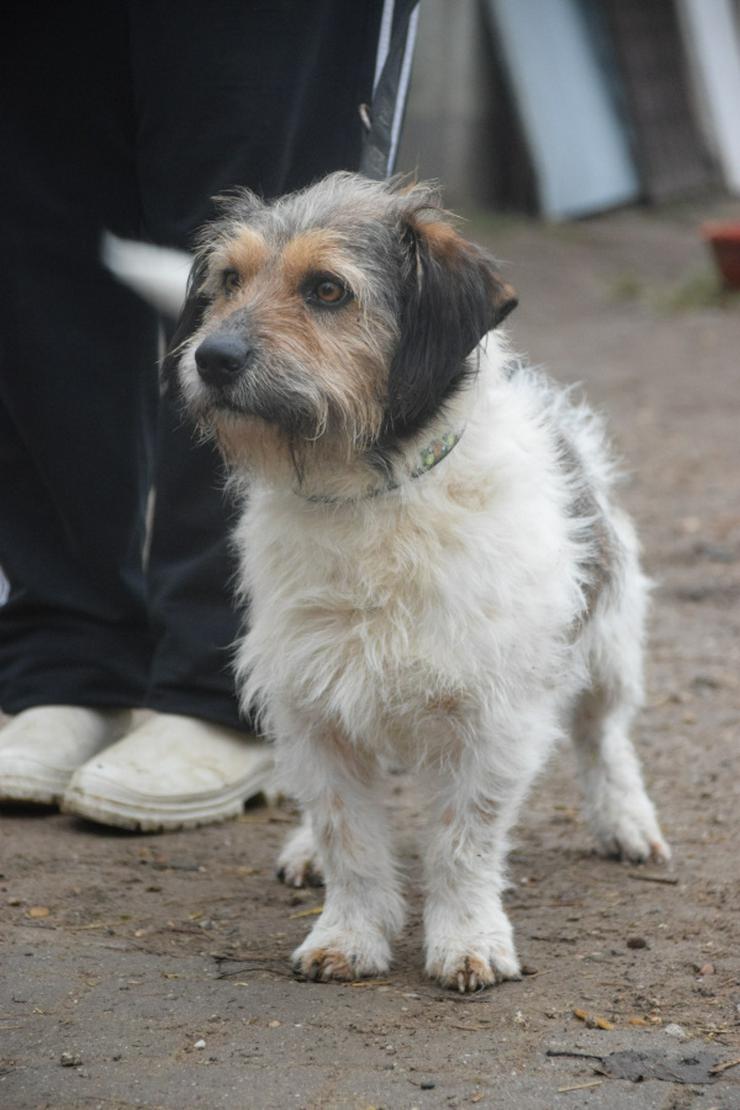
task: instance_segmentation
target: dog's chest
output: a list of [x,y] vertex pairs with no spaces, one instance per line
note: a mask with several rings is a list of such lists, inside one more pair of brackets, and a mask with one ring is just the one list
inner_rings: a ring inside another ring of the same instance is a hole
[[357,735],[430,735],[439,719],[473,719],[499,688],[503,696],[527,699],[563,665],[560,644],[574,612],[577,591],[566,566],[568,562],[562,518],[535,499],[524,512],[521,499],[505,501],[496,513],[460,504],[441,491],[439,497],[419,498],[418,510],[402,503],[397,510],[349,514],[314,513],[266,498],[254,500],[239,530],[245,579],[251,602],[251,627],[239,653],[239,672],[247,681],[248,694],[266,706],[282,704],[323,721],[337,721]]
[[252,626],[243,649],[242,663],[259,669],[257,683],[265,697],[285,697],[306,707],[341,706],[353,720],[400,718],[424,712],[426,706],[452,705],[470,679],[469,655],[480,655],[485,619],[485,600],[470,594],[472,552],[454,524],[439,520],[418,522],[400,514],[382,528],[332,522],[330,527],[317,528],[255,511],[245,530],[243,549],[251,600]]

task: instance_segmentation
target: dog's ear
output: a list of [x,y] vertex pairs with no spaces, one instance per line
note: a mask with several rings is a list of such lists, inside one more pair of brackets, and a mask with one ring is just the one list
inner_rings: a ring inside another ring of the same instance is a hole
[[400,332],[399,344],[390,369],[388,395],[388,426],[397,434],[410,434],[426,422],[468,373],[465,360],[487,332],[501,323],[517,305],[517,293],[498,273],[492,260],[483,250],[463,238],[444,220],[425,221],[412,214],[404,217],[401,229],[403,251]]
[[176,387],[177,369],[182,346],[200,326],[208,301],[203,289],[206,273],[206,265],[204,259],[197,257],[193,263],[188,280],[185,299],[176,327],[168,343],[167,350],[160,366],[160,381],[163,392],[169,392]]

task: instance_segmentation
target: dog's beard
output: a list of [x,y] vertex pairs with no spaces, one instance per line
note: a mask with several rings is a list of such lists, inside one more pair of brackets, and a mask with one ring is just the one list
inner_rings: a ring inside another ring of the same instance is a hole
[[250,425],[255,417],[278,430],[292,441],[315,441],[324,436],[332,422],[330,400],[306,374],[283,366],[277,371],[266,363],[244,373],[236,383],[225,387],[216,388],[199,383],[194,386],[186,377],[183,381],[183,392],[186,406],[192,418],[202,427],[217,424],[225,417],[229,418],[232,430],[241,419]]

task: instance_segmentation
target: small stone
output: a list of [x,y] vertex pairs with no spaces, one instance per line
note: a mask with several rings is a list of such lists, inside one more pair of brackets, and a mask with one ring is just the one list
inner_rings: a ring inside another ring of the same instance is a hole
[[711,975],[715,974],[715,966],[711,962],[707,962],[701,966],[698,970],[698,975],[702,976]]
[[62,1052],[59,1061],[61,1066],[66,1067],[76,1067],[82,1065],[82,1059],[77,1053]]
[[429,1080],[420,1082],[420,1090],[431,1090],[436,1088],[436,1082]]
[[645,938],[638,936],[634,936],[627,939],[626,944],[629,949],[644,949],[650,946]]
[[206,1046],[205,1040],[201,1038],[195,1042],[193,1047],[199,1050],[203,1050]]
[[670,1036],[679,1039],[686,1039],[688,1035],[682,1027],[676,1023],[669,1023],[664,1028],[664,1032]]
[[281,1026],[281,1022],[276,1019],[272,1019],[268,1024],[268,1028],[277,1028]]

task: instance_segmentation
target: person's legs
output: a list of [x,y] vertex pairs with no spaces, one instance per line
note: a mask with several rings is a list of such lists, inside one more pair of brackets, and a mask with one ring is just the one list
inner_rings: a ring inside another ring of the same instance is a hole
[[[237,184],[271,195],[296,187],[331,169],[356,167],[362,144],[357,104],[370,98],[381,2],[370,0],[349,5],[337,0],[270,4],[225,0],[209,5],[187,0],[174,8],[164,0],[131,0],[132,71],[137,119],[137,155],[145,230],[154,243],[190,248],[195,230],[212,214],[212,195]],[[175,397],[165,394],[160,404],[155,485],[155,508],[148,565],[149,609],[156,641],[146,705],[156,713],[134,732],[78,770],[65,794],[64,807],[106,823],[145,828],[175,828],[218,820],[236,813],[244,799],[263,785],[268,757],[263,747],[239,736],[249,723],[240,719],[230,667],[231,648],[240,628],[231,588],[236,566],[229,549],[230,510],[222,492],[222,465],[213,447],[197,444]]]
[[0,213],[3,260],[0,284],[0,563],[9,581],[9,597],[0,610],[0,707],[14,718],[0,733],[0,797],[57,801],[75,767],[122,734],[130,715],[117,709],[140,703],[147,683],[151,653],[142,562],[146,498],[149,489],[156,394],[157,321],[154,313],[104,272],[99,263],[100,234],[104,226],[134,237],[141,231],[133,144],[133,108],[127,55],[128,21],[123,3],[106,5],[105,10],[74,3],[58,7],[16,6],[3,38],[1,140],[6,159]]
[[[318,0],[310,4],[295,0],[274,4],[224,0],[208,5],[192,0],[178,4],[176,19],[167,0],[132,3],[133,72],[139,128],[138,157],[145,227],[154,242],[186,248],[192,246],[193,232],[213,214],[212,196],[238,184],[271,197],[299,187],[332,170],[358,167],[362,134],[357,105],[371,99],[381,8],[381,0]],[[148,574],[150,611],[157,640],[146,704],[160,711],[193,715],[234,727],[240,724],[230,669],[231,648],[240,628],[231,593],[235,564],[228,546],[229,508],[220,492],[223,481],[222,466],[213,446],[196,444],[174,397],[164,397],[160,411],[156,481],[157,495]]]
[[[165,246],[191,247],[194,232],[212,213],[212,195],[235,185],[250,187],[268,196],[296,188],[333,169],[357,167],[362,144],[358,104],[371,98],[382,0],[320,0],[309,5],[296,0],[270,5],[229,0],[206,6],[194,0],[178,4],[176,19],[169,3],[133,0],[132,11],[132,66],[138,127],[138,163],[145,228],[150,238]],[[149,605],[156,643],[146,703],[156,714],[138,730],[76,772],[65,797],[65,807],[108,823],[149,828],[172,828],[230,817],[265,778],[265,750],[238,735],[249,724],[239,718],[230,665],[231,648],[240,628],[231,590],[236,566],[229,549],[230,509],[222,492],[222,463],[211,445],[197,445],[176,398],[166,393],[160,404],[155,508],[148,568]]]
[[10,715],[48,703],[101,707],[134,705],[142,698],[149,670],[150,650],[142,568],[142,552],[156,397],[156,315],[103,271],[98,261],[100,232],[108,226],[125,235],[138,235],[140,224],[132,143],[133,115],[126,51],[127,21],[123,5],[113,3],[98,10],[82,4],[16,7],[3,41],[1,139],[6,162],[0,207],[3,249],[0,304],[0,563],[11,585],[7,602],[0,610],[0,707]]
[[139,229],[135,166],[130,142],[132,122],[126,63],[118,44],[127,27],[119,4],[97,12],[83,4],[54,8],[15,7],[15,23],[5,38],[1,137],[8,171],[3,174],[1,211],[3,251],[0,348],[0,518],[0,562],[11,585],[8,603],[0,609],[0,706],[9,714],[49,701],[98,706],[136,705],[145,685],[149,664],[142,558],[156,387],[157,320],[154,313],[103,271],[98,260],[100,232],[106,225],[131,236]]

